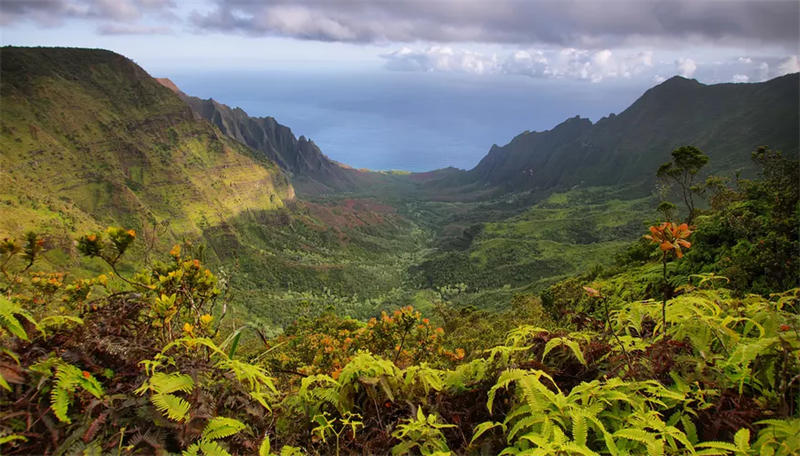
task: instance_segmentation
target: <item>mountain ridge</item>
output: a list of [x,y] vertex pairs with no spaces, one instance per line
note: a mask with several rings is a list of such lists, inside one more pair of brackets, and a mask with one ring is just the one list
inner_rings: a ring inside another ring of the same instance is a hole
[[192,110],[198,116],[212,123],[223,133],[256,151],[275,163],[291,176],[294,184],[308,193],[346,192],[362,188],[364,173],[327,157],[314,142],[303,136],[296,137],[290,127],[280,124],[273,116],[259,117],[251,116],[241,107],[230,107],[211,98],[203,99],[183,93],[169,78],[156,78],[157,81],[177,94]]
[[797,124],[800,74],[794,73],[760,83],[703,84],[695,80],[675,76],[647,90],[623,112],[604,117],[593,123],[588,119],[577,116],[567,119],[549,130],[522,132],[504,146],[494,145],[473,169],[432,181],[433,188],[457,187],[464,191],[494,189],[494,193],[534,190],[542,191],[569,188],[573,186],[613,185],[652,181],[654,170],[662,163],[668,161],[670,152],[679,145],[692,144],[705,151],[712,158],[708,171],[727,173],[737,169],[751,167],[750,154],[757,146],[766,145],[796,156],[798,152]]

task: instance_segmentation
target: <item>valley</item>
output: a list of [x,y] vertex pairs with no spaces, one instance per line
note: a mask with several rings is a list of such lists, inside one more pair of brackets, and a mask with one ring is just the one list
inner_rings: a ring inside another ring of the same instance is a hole
[[[800,74],[793,73],[760,83],[706,85],[677,75],[650,89],[624,111],[596,122],[575,116],[544,132],[524,132],[502,147],[495,145],[472,170],[449,168],[420,173],[355,169],[327,157],[317,144],[270,117],[250,117],[243,109],[190,96],[166,78],[155,79],[125,56],[98,49],[1,47],[0,51],[0,336],[3,342],[0,358],[0,444],[4,454],[272,454],[535,454],[673,454],[791,454],[800,447],[793,434],[799,424],[798,252],[798,109]],[[679,152],[685,144],[700,148],[687,165]],[[684,205],[681,189],[698,198],[694,212]],[[668,176],[660,166],[668,161],[678,170]]]

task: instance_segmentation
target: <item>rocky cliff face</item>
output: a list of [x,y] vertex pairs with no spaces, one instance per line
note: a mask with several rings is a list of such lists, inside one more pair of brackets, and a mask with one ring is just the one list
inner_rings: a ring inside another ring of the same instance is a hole
[[291,176],[294,183],[302,189],[315,193],[330,191],[344,191],[353,190],[358,187],[359,173],[343,166],[325,156],[316,144],[302,136],[297,139],[290,128],[278,123],[273,117],[251,117],[244,110],[227,106],[212,99],[205,100],[180,93],[182,97],[196,114],[217,126],[223,133],[257,151],[266,158],[276,163]]

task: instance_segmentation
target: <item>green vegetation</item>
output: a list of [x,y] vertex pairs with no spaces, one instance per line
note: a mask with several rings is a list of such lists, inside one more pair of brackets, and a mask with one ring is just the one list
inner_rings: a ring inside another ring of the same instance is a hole
[[[681,223],[674,204],[650,195],[650,185],[577,186],[558,192],[546,189],[497,195],[494,187],[460,196],[463,173],[449,169],[423,175],[363,172],[353,193],[295,201],[291,185],[274,162],[230,139],[209,123],[197,120],[179,98],[122,56],[102,51],[3,48],[0,183],[0,449],[3,454],[172,454],[193,455],[298,454],[791,455],[800,453],[800,261],[800,168],[793,155],[758,147],[745,179],[708,178],[700,186],[693,182],[703,161],[698,149],[683,146],[661,173],[684,184],[689,223]],[[664,87],[627,113],[649,114]],[[572,120],[567,130],[584,130],[585,122]],[[696,160],[684,167],[683,153]]]
[[[299,318],[276,337],[235,318],[227,284],[203,265],[200,248],[176,244],[167,255],[128,275],[121,266],[138,237],[135,231],[116,227],[77,238],[76,250],[105,264],[109,272],[89,279],[69,279],[69,274],[40,272],[35,268],[47,244],[35,234],[2,243],[2,370],[3,406],[0,429],[4,454],[53,453],[182,454],[186,455],[269,454],[281,447],[281,454],[403,454],[724,455],[797,454],[800,392],[800,290],[795,277],[733,281],[708,269],[723,267],[755,272],[770,265],[764,257],[719,258],[713,254],[750,241],[702,237],[725,228],[730,211],[750,207],[764,223],[754,231],[791,250],[797,246],[798,194],[785,186],[797,182],[797,163],[763,148],[753,154],[763,171],[757,180],[740,180],[735,188],[717,185],[718,200],[699,216],[696,230],[668,223],[651,227],[649,236],[615,257],[617,264],[551,285],[540,300],[518,294],[509,312],[488,313],[453,302],[466,290],[461,286],[412,296],[427,315],[407,305],[365,320],[346,317],[341,310]],[[559,194],[513,219],[503,233],[521,232],[538,223],[536,211],[555,210],[580,193]],[[580,196],[583,202],[598,190]]]

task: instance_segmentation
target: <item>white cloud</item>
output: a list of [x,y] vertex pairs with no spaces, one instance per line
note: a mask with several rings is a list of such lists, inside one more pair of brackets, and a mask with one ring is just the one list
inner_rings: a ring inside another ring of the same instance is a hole
[[740,63],[743,63],[748,64],[752,63],[752,59],[749,57],[740,57],[736,60]]
[[649,51],[630,53],[616,53],[607,49],[592,51],[582,49],[566,48],[559,50],[543,50],[539,49],[519,50],[499,59],[497,55],[487,55],[470,51],[459,50],[446,46],[434,46],[424,50],[415,50],[408,47],[383,55],[387,68],[394,70],[409,71],[425,71],[460,72],[478,74],[510,74],[541,78],[562,78],[586,80],[593,82],[599,82],[608,78],[629,78],[653,66],[653,53]]
[[457,72],[479,74],[498,73],[499,65],[495,56],[489,56],[469,51],[454,49],[448,46],[433,46],[423,50],[415,50],[408,47],[404,47],[397,51],[382,55],[386,62],[387,69],[403,71],[420,71]]
[[778,74],[777,72],[776,76],[786,75],[785,74],[800,72],[800,61],[797,55],[793,55],[788,57],[788,58],[780,63],[777,68]]
[[659,84],[665,81],[666,79],[666,77],[656,74],[653,78],[653,82],[657,84]]
[[744,83],[749,82],[749,76],[742,74],[734,74],[732,78],[732,82],[737,83]]
[[677,68],[678,74],[682,76],[687,78],[691,78],[694,74],[697,69],[695,61],[689,58],[679,58],[675,63]]

